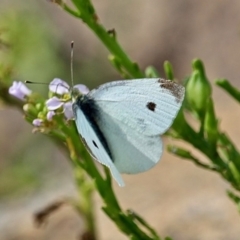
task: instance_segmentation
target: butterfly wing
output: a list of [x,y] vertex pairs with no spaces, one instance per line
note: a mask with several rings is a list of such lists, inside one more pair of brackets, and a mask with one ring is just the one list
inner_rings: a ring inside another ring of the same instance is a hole
[[121,173],[136,173],[146,171],[155,165],[160,159],[162,152],[162,142],[159,135],[163,133],[169,128],[181,106],[184,96],[184,88],[174,82],[161,79],[140,79],[136,80],[127,80],[107,83],[90,92],[88,97],[93,98],[98,109],[99,114],[96,120],[108,144],[114,164]]
[[93,158],[105,165],[110,169],[112,175],[116,181],[117,181],[120,186],[124,186],[124,183],[122,178],[119,172],[113,163],[109,156],[109,154],[106,150],[106,148],[100,140],[101,139],[98,134],[92,122],[89,122],[89,120],[85,114],[83,112],[80,107],[77,103],[73,103],[73,109],[75,116],[75,120],[78,131],[82,138],[83,142],[86,146]]
[[145,136],[138,132],[137,129],[130,127],[126,125],[122,122],[112,118],[110,115],[101,112],[100,117],[98,119],[98,123],[108,143],[108,146],[111,153],[111,158],[118,171],[122,173],[134,174],[146,171],[154,166],[159,161],[162,154],[162,141],[159,135],[149,136]]
[[94,99],[101,111],[125,125],[146,136],[150,136],[162,134],[170,127],[180,108],[184,97],[184,87],[171,81],[157,78],[153,78],[151,79],[146,79],[128,80],[112,82],[102,85],[98,88],[93,90],[89,93],[89,96]]

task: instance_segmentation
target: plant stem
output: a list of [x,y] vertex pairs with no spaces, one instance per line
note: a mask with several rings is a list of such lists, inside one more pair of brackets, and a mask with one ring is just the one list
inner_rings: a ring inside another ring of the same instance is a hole
[[[70,9],[66,4],[62,5],[63,9],[75,17],[79,18],[95,33],[105,46],[118,60],[121,64],[122,66],[132,77],[137,78],[143,78],[144,74],[140,69],[137,64],[131,61],[130,59],[119,44],[115,37],[111,36],[105,28],[98,21],[96,14],[89,13],[84,2],[79,1],[76,5],[78,6],[79,14],[76,12]],[[87,4],[91,4],[89,0]],[[90,8],[93,8],[92,4]]]

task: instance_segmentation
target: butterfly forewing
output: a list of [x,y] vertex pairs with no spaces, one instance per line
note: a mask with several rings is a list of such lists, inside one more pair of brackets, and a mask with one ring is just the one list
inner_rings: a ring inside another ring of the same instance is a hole
[[74,103],[73,108],[76,120],[75,119],[78,131],[82,138],[84,144],[86,144],[91,155],[98,161],[109,168],[114,178],[118,183],[120,186],[124,186],[124,183],[120,174],[119,171],[118,171],[110,158],[108,153],[100,140],[99,136],[96,133],[94,129],[93,123],[89,121],[81,109],[77,104],[78,103]]
[[184,88],[181,86],[171,81],[160,79],[138,79],[136,80],[128,80],[112,82],[102,85],[98,88],[90,92],[90,96],[94,99],[100,109],[111,117],[125,124],[146,136],[150,136],[162,134],[170,127],[180,108],[184,97]]

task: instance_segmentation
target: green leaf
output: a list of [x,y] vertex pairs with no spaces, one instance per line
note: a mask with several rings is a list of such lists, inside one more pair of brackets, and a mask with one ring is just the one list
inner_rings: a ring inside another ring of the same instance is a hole
[[213,151],[216,149],[216,145],[218,138],[218,120],[217,120],[215,115],[213,101],[211,97],[210,97],[206,107],[206,112],[204,122],[204,130],[207,140],[209,144],[209,147],[211,147]]
[[158,78],[159,77],[159,73],[156,68],[152,66],[148,66],[145,70],[145,76],[148,78]]
[[164,64],[164,69],[166,77],[168,80],[173,80],[174,78],[173,68],[171,63],[169,61],[165,61]]
[[210,170],[215,171],[217,171],[217,168],[215,166],[211,166],[204,163],[203,163],[191,154],[191,152],[183,148],[178,147],[173,145],[168,145],[167,148],[167,150],[175,155],[180,157],[184,159],[185,160],[190,160],[194,163],[200,167]]
[[230,82],[226,79],[219,79],[216,81],[216,85],[217,85],[223,89],[227,92],[236,100],[240,103],[240,92],[236,87],[232,86]]
[[228,189],[227,193],[230,199],[234,201],[233,202],[237,205],[237,207],[240,214],[240,196],[236,195],[236,194],[229,190]]

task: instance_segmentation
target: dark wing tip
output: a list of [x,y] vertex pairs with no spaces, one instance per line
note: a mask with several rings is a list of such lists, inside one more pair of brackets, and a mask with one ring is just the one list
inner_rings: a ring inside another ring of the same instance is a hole
[[183,102],[182,101],[184,97],[185,89],[182,85],[181,85],[174,82],[170,80],[160,79],[158,79],[158,81],[160,84],[160,88],[162,88],[168,90],[175,98],[177,103]]

